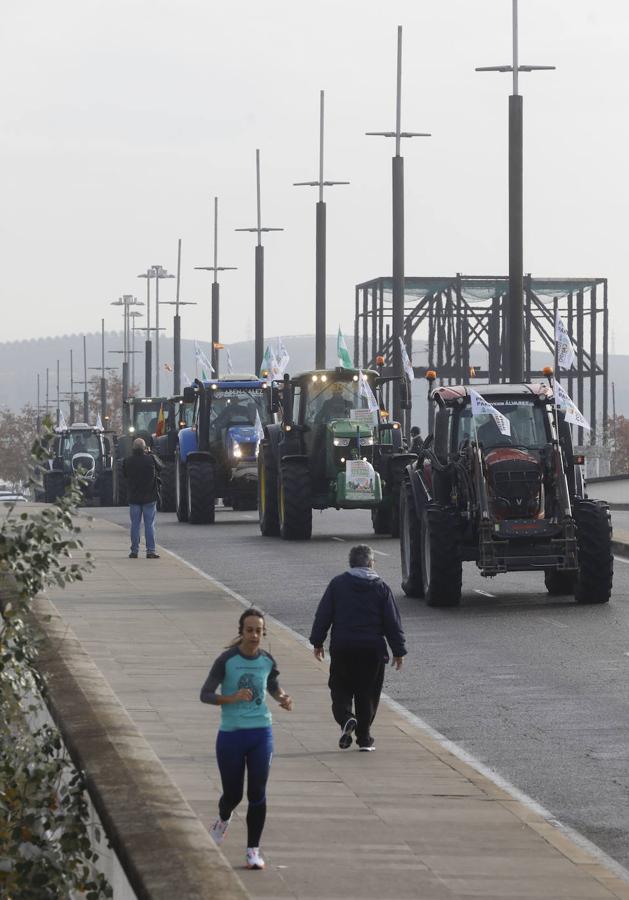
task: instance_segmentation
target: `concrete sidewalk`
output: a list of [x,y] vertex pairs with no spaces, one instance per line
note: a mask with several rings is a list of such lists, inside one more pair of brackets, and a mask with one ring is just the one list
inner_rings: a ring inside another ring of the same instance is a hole
[[[374,729],[378,751],[370,754],[337,750],[338,730],[331,717],[326,671],[293,633],[270,620],[266,645],[279,664],[282,685],[294,698],[294,711],[288,714],[273,704],[275,749],[269,793],[269,812],[262,845],[267,864],[265,873],[244,870],[246,802],[240,806],[222,850],[253,897],[329,900],[479,898],[533,898],[576,900],[629,897],[629,885],[544,818],[445,749],[440,742],[387,703],[382,703]],[[86,581],[49,595],[194,810],[207,825],[214,818],[220,787],[214,756],[214,741],[219,719],[219,710],[199,703],[199,690],[211,662],[234,636],[242,606],[230,593],[163,550],[161,560],[127,559],[127,535],[119,526],[98,519],[82,527],[86,546],[96,557],[96,570]]]

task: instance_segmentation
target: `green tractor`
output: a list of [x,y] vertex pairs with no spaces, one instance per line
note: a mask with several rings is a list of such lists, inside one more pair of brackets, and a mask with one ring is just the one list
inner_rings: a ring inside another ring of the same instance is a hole
[[144,439],[148,447],[152,449],[158,426],[160,410],[167,414],[167,398],[137,398],[133,397],[124,401],[122,415],[123,420],[122,433],[115,439],[115,457],[113,471],[113,483],[114,505],[121,506],[127,505],[127,494],[126,483],[122,473],[122,465],[125,458],[131,455],[133,441],[139,437]]
[[400,423],[387,421],[375,394],[389,378],[381,377],[377,371],[340,368],[308,372],[291,379],[285,375],[283,391],[283,422],[265,426],[258,457],[258,505],[260,529],[264,536],[278,535],[287,540],[307,540],[312,536],[312,509],[371,509],[375,533],[397,534],[400,487],[407,467],[417,457],[404,451]]

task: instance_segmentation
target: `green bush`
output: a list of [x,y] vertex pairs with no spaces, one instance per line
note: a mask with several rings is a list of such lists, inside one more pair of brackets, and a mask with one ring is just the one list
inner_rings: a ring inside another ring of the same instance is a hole
[[[61,586],[79,580],[93,566],[88,553],[78,561],[72,559],[73,551],[83,551],[75,518],[81,497],[80,480],[75,479],[63,498],[39,511],[27,512],[10,505],[0,528],[0,698],[0,897],[9,900],[49,900],[81,896],[93,900],[113,896],[105,877],[92,867],[97,858],[91,846],[89,812],[83,775],[74,768],[56,728],[44,720],[45,682],[37,668],[38,639],[28,610],[33,597],[50,585]],[[40,468],[47,459],[50,434],[46,434],[32,446],[31,487],[37,487]]]

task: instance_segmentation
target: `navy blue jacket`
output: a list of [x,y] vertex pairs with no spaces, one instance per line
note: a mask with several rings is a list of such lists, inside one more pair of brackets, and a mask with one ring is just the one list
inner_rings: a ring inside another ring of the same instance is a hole
[[369,579],[358,577],[347,572],[332,579],[319,604],[315,617],[309,641],[316,647],[322,647],[331,626],[330,652],[334,652],[345,648],[374,647],[382,650],[384,658],[388,659],[385,637],[395,658],[406,655],[405,638],[397,605],[390,589],[382,579]]

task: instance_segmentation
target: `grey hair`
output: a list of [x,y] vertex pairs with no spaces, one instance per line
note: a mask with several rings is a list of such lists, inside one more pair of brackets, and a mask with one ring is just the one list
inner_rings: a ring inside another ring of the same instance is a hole
[[374,560],[374,553],[371,547],[365,544],[360,544],[351,548],[349,555],[349,564],[350,568],[367,568]]
[[133,449],[138,449],[145,450],[146,448],[146,443],[144,439],[140,437],[137,437],[133,442]]

